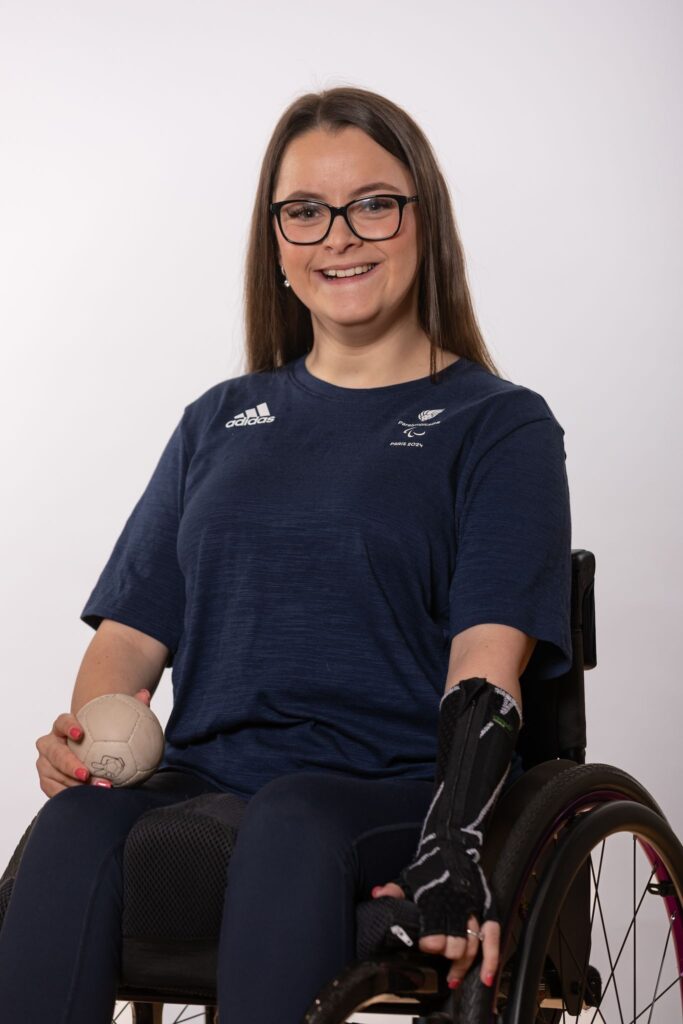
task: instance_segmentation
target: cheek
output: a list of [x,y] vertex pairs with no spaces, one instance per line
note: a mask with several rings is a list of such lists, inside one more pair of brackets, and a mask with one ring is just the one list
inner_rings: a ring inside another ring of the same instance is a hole
[[395,260],[396,267],[400,269],[401,276],[413,274],[418,264],[419,256],[419,240],[416,223],[406,223],[405,228],[394,241],[394,245],[391,251],[391,255]]
[[396,275],[400,280],[402,284],[408,285],[414,278],[418,270],[419,264],[417,247],[414,239],[410,240],[406,240],[406,244],[402,248],[400,253],[397,253],[396,268]]
[[303,292],[311,288],[316,275],[315,275],[307,257],[303,258],[298,254],[288,256],[286,267],[288,278]]

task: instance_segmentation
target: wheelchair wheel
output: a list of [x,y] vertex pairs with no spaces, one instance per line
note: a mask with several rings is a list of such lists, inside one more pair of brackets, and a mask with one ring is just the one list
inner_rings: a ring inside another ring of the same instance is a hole
[[490,991],[480,984],[476,963],[466,975],[458,1000],[458,1024],[567,1024],[571,1021],[611,1024],[615,1021],[666,1024],[682,1020],[683,930],[683,849],[651,795],[632,776],[607,764],[569,765],[565,762],[536,792],[523,811],[508,844],[501,850],[490,878],[503,919],[500,965],[495,985]]
[[159,1003],[129,1002],[118,1001],[116,1005],[112,1024],[181,1024],[192,1021],[196,1024],[218,1024],[218,1013],[215,1007],[205,1007],[201,1008],[197,1005],[173,1006],[169,1005],[165,1006]]

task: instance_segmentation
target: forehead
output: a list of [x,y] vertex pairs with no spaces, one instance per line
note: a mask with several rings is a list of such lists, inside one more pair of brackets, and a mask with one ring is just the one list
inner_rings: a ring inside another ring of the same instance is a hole
[[355,188],[368,182],[383,181],[394,184],[402,193],[413,190],[413,182],[408,168],[359,128],[348,126],[335,133],[323,128],[308,131],[292,140],[286,148],[281,161],[273,192],[275,201],[295,191],[309,191],[318,193],[332,200],[341,200]]

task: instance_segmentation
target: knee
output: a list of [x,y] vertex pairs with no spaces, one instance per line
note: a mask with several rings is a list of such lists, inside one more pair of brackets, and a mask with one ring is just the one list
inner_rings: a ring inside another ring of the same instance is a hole
[[313,772],[304,771],[282,775],[263,786],[249,801],[239,831],[238,842],[258,844],[259,849],[282,849],[282,845],[296,847],[304,856],[307,849],[319,853],[326,848],[341,852],[346,845],[345,833],[334,791],[334,778]]
[[107,823],[112,820],[111,809],[104,798],[110,794],[99,787],[82,785],[66,788],[47,800],[38,813],[29,839],[33,845],[49,841],[53,846],[58,843],[66,846],[75,851],[83,848],[82,844],[88,844],[89,848],[99,840],[107,840]]

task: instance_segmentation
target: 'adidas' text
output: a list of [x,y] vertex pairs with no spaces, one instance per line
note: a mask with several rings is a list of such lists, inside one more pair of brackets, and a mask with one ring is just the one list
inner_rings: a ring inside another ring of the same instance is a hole
[[231,420],[225,424],[226,428],[238,426],[247,426],[271,422],[276,418],[270,414],[267,403],[259,403],[255,408],[251,408],[239,413]]

